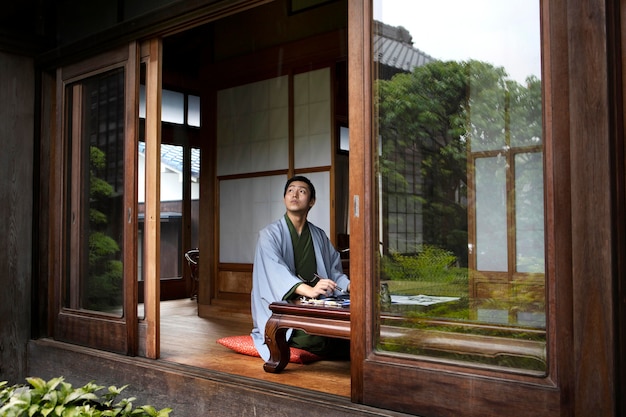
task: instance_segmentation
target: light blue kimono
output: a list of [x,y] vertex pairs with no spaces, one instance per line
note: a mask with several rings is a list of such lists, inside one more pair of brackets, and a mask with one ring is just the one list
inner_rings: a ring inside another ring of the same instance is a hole
[[[271,314],[269,306],[272,302],[281,301],[293,286],[301,282],[295,275],[295,264],[292,241],[286,221],[284,217],[267,226],[259,232],[254,262],[251,298],[251,309],[254,327],[251,334],[256,348],[262,358],[267,361],[270,355],[269,349],[265,343],[265,326]],[[343,273],[340,256],[333,246],[323,230],[308,222],[313,243],[317,267],[317,275],[334,280],[339,287],[344,289],[348,288],[349,278]],[[291,334],[291,328],[287,333],[287,339]]]

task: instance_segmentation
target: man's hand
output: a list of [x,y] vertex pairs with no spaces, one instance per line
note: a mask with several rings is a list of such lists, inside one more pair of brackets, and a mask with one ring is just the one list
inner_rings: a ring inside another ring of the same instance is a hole
[[330,280],[331,279],[321,278],[314,287],[312,287],[304,283],[298,286],[295,290],[296,294],[304,296],[310,298],[317,298],[322,295],[327,296],[332,295],[337,285],[334,281]]

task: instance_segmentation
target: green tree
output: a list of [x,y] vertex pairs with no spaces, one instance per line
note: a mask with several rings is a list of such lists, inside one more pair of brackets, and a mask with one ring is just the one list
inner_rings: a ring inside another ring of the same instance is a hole
[[[448,61],[436,61],[416,68],[410,73],[397,74],[390,80],[380,80],[377,85],[378,93],[379,130],[381,139],[381,154],[379,165],[383,186],[383,202],[389,193],[404,195],[407,201],[414,200],[417,204],[406,203],[408,212],[412,208],[420,211],[423,228],[422,241],[413,244],[416,253],[423,244],[433,245],[454,252],[460,266],[467,266],[468,221],[467,210],[468,167],[467,158],[469,152],[504,149],[508,146],[533,146],[541,143],[541,82],[535,77],[528,77],[525,86],[509,79],[505,69],[483,62],[472,60],[466,62]],[[408,177],[408,164],[419,164],[419,181]],[[383,221],[398,222],[403,220],[390,217]],[[403,226],[386,224],[388,228]]]
[[111,237],[108,228],[108,219],[106,213],[110,198],[113,193],[113,187],[106,181],[97,175],[106,165],[106,154],[95,146],[90,146],[90,185],[88,259],[88,273],[84,289],[83,304],[85,308],[97,310],[109,309],[122,305],[122,263],[117,257],[121,249],[116,241]]

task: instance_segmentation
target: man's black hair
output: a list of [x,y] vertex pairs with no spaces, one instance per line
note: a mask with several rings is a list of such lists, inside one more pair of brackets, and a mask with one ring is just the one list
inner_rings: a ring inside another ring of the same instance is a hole
[[284,197],[286,194],[290,184],[296,181],[298,181],[306,183],[309,189],[310,193],[310,200],[315,200],[316,198],[316,193],[315,188],[312,183],[307,177],[301,176],[295,176],[291,178],[287,181],[287,182],[284,189]]

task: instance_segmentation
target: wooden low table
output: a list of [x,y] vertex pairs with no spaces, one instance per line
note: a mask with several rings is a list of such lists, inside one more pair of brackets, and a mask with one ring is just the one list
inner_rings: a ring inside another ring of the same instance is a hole
[[286,333],[289,328],[300,329],[310,334],[337,338],[350,339],[350,310],[346,307],[331,307],[306,304],[296,301],[292,302],[275,302],[269,305],[272,314],[265,327],[265,341],[270,351],[270,358],[264,365],[264,371],[272,373],[278,373],[282,371],[290,360],[290,350],[286,337]]

